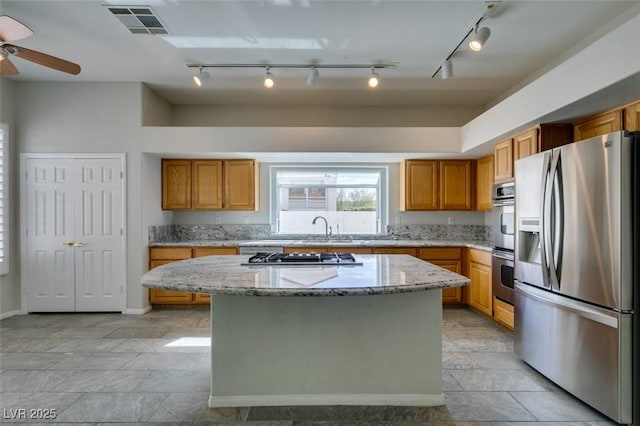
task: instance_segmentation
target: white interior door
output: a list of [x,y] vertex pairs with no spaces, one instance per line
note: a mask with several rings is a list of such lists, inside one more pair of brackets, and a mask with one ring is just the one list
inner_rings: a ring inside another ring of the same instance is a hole
[[55,159],[43,159],[38,161],[27,160],[27,184],[26,205],[27,227],[27,261],[28,303],[29,311],[51,312],[75,310],[75,282],[74,249],[70,243],[74,237],[73,209],[71,176],[73,165],[69,160]]
[[28,312],[80,311],[122,311],[124,294],[123,211],[123,199],[122,158],[28,158],[25,163],[27,172],[26,195],[27,226],[26,277],[28,296]]
[[76,279],[75,283],[76,311],[122,311],[122,298],[124,281],[122,263],[122,231],[123,227],[122,206],[121,160],[117,159],[85,159],[79,167],[79,181],[76,192],[78,196],[75,206],[75,263]]

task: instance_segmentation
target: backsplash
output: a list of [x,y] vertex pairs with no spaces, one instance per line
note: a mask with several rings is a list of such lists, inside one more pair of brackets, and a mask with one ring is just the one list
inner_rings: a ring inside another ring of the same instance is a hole
[[[241,225],[165,225],[149,227],[149,244],[191,241],[222,240],[250,240],[273,239],[322,239],[322,236],[314,235],[293,235],[271,234],[271,226],[267,224],[243,224]],[[355,235],[351,237],[356,240],[368,239],[389,240],[430,240],[447,241],[451,240],[460,241],[489,241],[491,237],[491,227],[483,225],[438,225],[414,224],[412,225],[389,225],[387,235]],[[350,238],[350,236],[342,235],[341,239]]]

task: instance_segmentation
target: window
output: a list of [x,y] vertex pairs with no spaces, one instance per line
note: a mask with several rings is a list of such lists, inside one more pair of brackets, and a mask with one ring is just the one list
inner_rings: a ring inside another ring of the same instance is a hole
[[0,274],[4,274],[8,273],[8,231],[8,171],[8,127],[0,122]]
[[312,224],[315,217],[320,216],[325,218],[333,236],[361,234],[380,234],[386,229],[387,215],[387,167],[341,167],[316,165],[304,167],[298,166],[271,166],[271,222],[275,233],[284,234],[325,234],[324,220]]

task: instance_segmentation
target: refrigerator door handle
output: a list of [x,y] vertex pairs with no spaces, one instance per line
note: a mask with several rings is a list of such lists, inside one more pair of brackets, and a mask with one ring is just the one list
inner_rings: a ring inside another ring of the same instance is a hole
[[615,312],[605,312],[604,310],[596,308],[550,292],[542,290],[538,290],[529,286],[515,281],[515,287],[516,291],[530,298],[542,303],[559,307],[564,310],[574,313],[582,317],[602,324],[612,328],[618,328],[620,323]]
[[550,230],[548,237],[549,245],[549,273],[551,286],[555,291],[560,289],[562,259],[563,240],[564,236],[564,217],[561,162],[561,151],[558,150],[553,153],[550,169],[549,190],[549,203],[548,208],[550,220],[549,222]]
[[547,152],[544,155],[541,188],[542,200],[540,218],[541,216],[540,235],[540,248],[541,254],[540,258],[541,262],[543,287],[550,288],[551,284],[549,277],[550,259],[549,230],[547,229],[549,225],[548,209],[550,195],[549,184],[549,179],[551,159],[551,153]]

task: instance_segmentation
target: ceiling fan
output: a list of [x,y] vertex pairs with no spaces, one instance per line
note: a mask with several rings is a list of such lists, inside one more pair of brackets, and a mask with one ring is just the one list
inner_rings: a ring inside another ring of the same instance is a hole
[[7,15],[1,15],[0,20],[0,75],[18,75],[19,73],[17,69],[9,59],[10,56],[15,56],[52,69],[75,75],[79,74],[81,70],[80,66],[76,64],[54,56],[8,43],[31,36],[33,33],[28,27],[15,19]]

